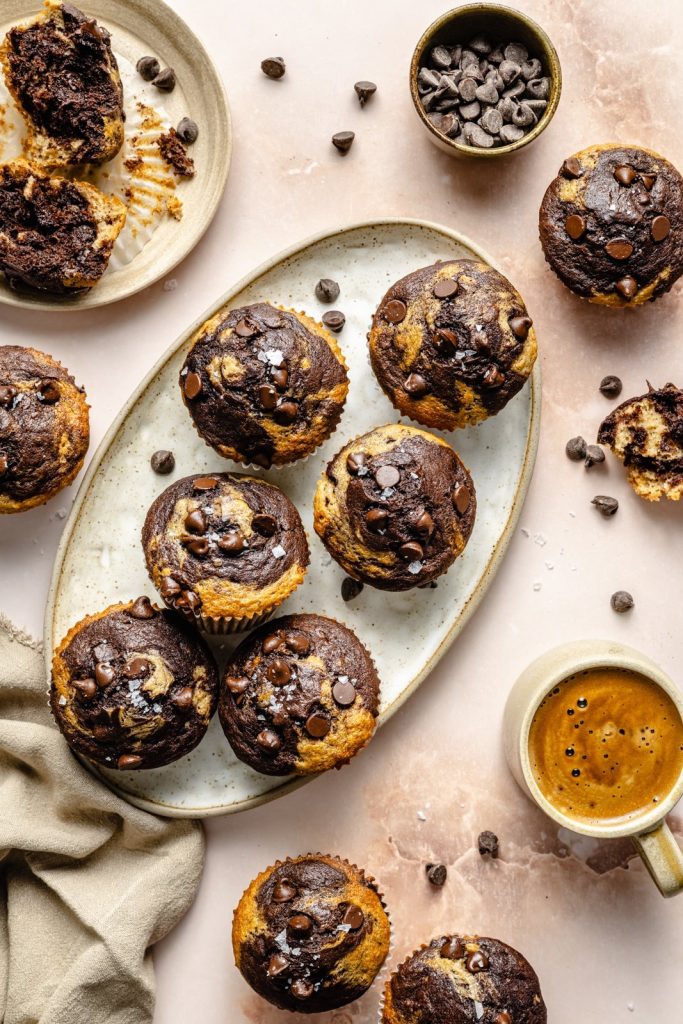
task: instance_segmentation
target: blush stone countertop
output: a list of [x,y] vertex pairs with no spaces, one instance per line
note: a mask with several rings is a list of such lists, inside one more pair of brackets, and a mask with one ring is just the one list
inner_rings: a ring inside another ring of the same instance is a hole
[[[566,155],[593,143],[618,141],[649,146],[683,167],[683,137],[677,129],[682,93],[683,8],[663,0],[625,4],[620,0],[521,0],[517,5],[544,25],[559,51],[564,73],[564,93],[554,121],[538,141],[508,162],[456,162],[432,146],[412,110],[407,84],[408,63],[418,35],[448,5],[438,0],[261,0],[257,3],[177,0],[172,4],[202,38],[226,82],[234,120],[234,159],[225,199],[206,237],[168,282],[115,306],[77,314],[42,314],[3,307],[0,342],[37,345],[58,357],[85,386],[92,405],[93,450],[125,398],[174,337],[227,287],[269,256],[315,232],[374,217],[407,216],[442,222],[481,243],[521,290],[538,330],[543,373],[543,424],[538,462],[520,524],[502,568],[477,614],[426,683],[353,764],[258,810],[207,822],[207,865],[198,899],[182,925],[157,949],[158,1001],[154,1024],[252,1024],[305,1020],[271,1008],[250,992],[232,964],[229,940],[232,908],[253,874],[277,858],[311,850],[340,853],[376,875],[388,899],[395,930],[394,963],[432,935],[454,929],[498,936],[524,951],[540,976],[551,1024],[617,1024],[678,1019],[683,1001],[683,975],[676,960],[683,943],[683,897],[665,903],[626,844],[600,844],[561,833],[526,801],[508,775],[501,752],[500,727],[505,696],[519,671],[535,656],[556,643],[592,635],[623,641],[645,650],[682,685],[680,625],[681,508],[648,505],[634,497],[614,460],[589,472],[564,458],[564,443],[579,432],[590,440],[611,404],[596,390],[603,374],[622,376],[625,397],[644,392],[646,384],[683,383],[683,287],[639,311],[613,311],[584,304],[565,290],[546,267],[537,238],[537,210],[545,188]],[[74,489],[44,508],[0,521],[0,610],[40,635],[51,565]],[[358,1003],[320,1018],[323,1024],[373,1024],[377,989]],[[474,844],[483,828],[499,835],[502,853],[496,862],[481,859]],[[618,516],[604,521],[589,504],[595,493],[613,494],[621,501]],[[270,54],[285,57],[288,76],[276,83],[262,77],[259,61]],[[609,597],[616,588],[633,591],[636,609],[622,617],[610,611]],[[352,84],[363,77],[378,82],[377,96],[361,111]],[[426,883],[424,864],[442,860],[450,872],[443,890]],[[342,159],[329,143],[333,132],[354,129],[354,149]],[[683,840],[683,817],[673,822]]]

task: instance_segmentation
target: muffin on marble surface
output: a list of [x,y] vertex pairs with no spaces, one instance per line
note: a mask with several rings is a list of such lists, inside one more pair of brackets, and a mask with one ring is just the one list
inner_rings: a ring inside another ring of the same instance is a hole
[[282,465],[306,457],[330,436],[339,422],[349,386],[344,358],[332,335],[307,315],[281,309],[267,303],[258,303],[217,314],[203,325],[195,335],[180,374],[181,394],[200,436],[221,455],[241,463],[263,466]]
[[379,384],[399,411],[424,425],[448,430],[475,424],[499,412],[524,385],[532,371],[537,352],[535,332],[521,296],[505,277],[484,263],[471,260],[439,262],[407,275],[388,290],[374,315],[369,336],[370,360]]
[[528,961],[516,950],[497,939],[473,936],[444,935],[434,939],[405,960],[391,976],[386,985],[381,1018],[382,1024],[546,1024],[547,1012],[541,993],[538,978]]
[[257,771],[270,775],[313,774],[346,764],[371,739],[376,723],[380,682],[370,654],[351,630],[337,621],[315,614],[297,614],[273,620],[249,635],[232,655],[225,670],[219,704],[219,717],[226,736],[237,756]]
[[174,482],[156,498],[149,510],[142,530],[142,542],[150,577],[168,606],[178,610],[210,632],[230,632],[251,627],[266,619],[303,581],[309,560],[308,543],[298,512],[289,498],[273,483],[240,474],[217,473],[186,477]]
[[646,394],[628,400],[617,407],[600,425],[597,442],[609,446],[627,469],[628,481],[639,496],[649,501],[658,501],[662,498],[679,501],[683,495],[683,392],[670,382],[660,389],[650,388]]
[[35,349],[9,345],[0,347],[0,513],[15,513],[43,504],[72,482],[81,469],[89,443],[89,412],[85,395],[65,369],[50,356]]
[[683,179],[674,166],[657,153],[638,147],[606,144],[587,148],[568,158],[546,191],[540,210],[539,229],[546,260],[564,284],[577,294],[595,303],[613,306],[638,306],[667,292],[683,272]]
[[247,888],[236,909],[233,922],[232,941],[236,965],[249,985],[262,997],[282,1009],[307,1013],[321,1012],[343,1006],[360,997],[373,983],[389,951],[390,923],[380,895],[373,880],[356,867],[339,858],[320,854],[312,854],[280,861],[259,874]]
[[146,596],[135,601],[116,604],[95,615],[85,617],[68,632],[53,654],[50,705],[56,722],[72,749],[104,767],[124,770],[154,768],[170,763],[190,752],[203,737],[216,708],[219,682],[217,667],[207,646],[179,615],[153,607]]
[[473,481],[457,454],[444,440],[417,428],[396,424],[378,428],[348,443],[329,463],[316,488],[314,503],[314,528],[332,556],[352,578],[382,590],[401,591],[427,584],[446,571],[466,546],[475,521],[476,499]]
[[87,290],[97,284],[107,268],[114,244],[125,223],[127,208],[118,198],[106,195],[89,183],[45,174],[24,160],[0,165],[0,269],[12,287],[23,286],[50,294],[67,295]]
[[72,4],[53,0],[46,0],[42,11],[35,18],[8,31],[0,47],[0,58],[6,83],[26,123],[28,155],[37,162],[49,167],[89,163],[99,164],[112,159],[120,150],[124,137],[123,93],[117,62],[111,48],[109,32]]

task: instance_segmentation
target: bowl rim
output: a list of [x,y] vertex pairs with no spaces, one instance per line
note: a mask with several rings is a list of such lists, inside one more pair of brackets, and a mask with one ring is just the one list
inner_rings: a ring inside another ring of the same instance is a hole
[[[513,154],[537,139],[551,121],[558,107],[562,90],[562,71],[558,53],[552,41],[544,29],[533,19],[523,12],[503,4],[483,2],[475,2],[453,8],[437,17],[423,32],[413,51],[410,64],[409,83],[413,104],[423,124],[438,143],[456,153],[484,158],[498,157]],[[466,14],[505,15],[517,20],[534,34],[550,60],[549,76],[552,83],[548,106],[532,130],[515,142],[502,146],[485,149],[456,142],[437,130],[429,119],[421,104],[417,87],[417,77],[420,59],[432,38],[446,26]]]

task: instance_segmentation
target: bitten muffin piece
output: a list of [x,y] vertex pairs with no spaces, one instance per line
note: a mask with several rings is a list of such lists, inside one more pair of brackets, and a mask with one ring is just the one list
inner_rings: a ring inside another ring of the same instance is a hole
[[434,939],[403,962],[391,976],[385,987],[382,1024],[546,1024],[547,1012],[541,993],[538,978],[528,961],[516,950],[497,939],[472,936],[446,935]]
[[73,5],[55,0],[46,0],[43,11],[31,21],[11,28],[0,46],[0,56],[7,85],[26,123],[28,131],[27,145],[30,158],[47,167],[86,163],[102,163],[111,159],[120,151],[124,137],[123,92],[117,64],[111,48],[109,32]]
[[202,640],[176,614],[153,607],[146,596],[133,602],[116,604],[98,614],[86,617],[69,631],[53,655],[50,703],[54,719],[72,748],[92,761],[109,768],[125,770],[160,767],[188,754],[202,739],[217,705],[218,673],[213,657]]
[[448,430],[475,424],[499,412],[524,385],[532,370],[537,354],[536,336],[522,298],[507,279],[486,264],[468,259],[438,263],[407,275],[388,290],[375,313],[368,338],[372,366],[379,383],[397,410],[425,425]]
[[300,614],[280,618],[256,630],[235,650],[226,667],[219,705],[220,720],[226,736],[237,756],[257,771],[270,775],[313,774],[346,764],[369,740],[374,732],[378,710],[379,679],[369,653],[351,630],[334,620],[313,614]]
[[49,177],[23,161],[0,165],[0,269],[13,287],[22,284],[36,290],[56,294],[67,294],[86,290],[97,284],[107,268],[112,249],[126,219],[126,207],[119,199],[106,195],[90,184],[59,177]]
[[546,191],[540,210],[540,236],[546,260],[564,284],[577,294],[595,303],[613,306],[640,305],[665,293],[683,272],[683,179],[674,166],[658,154],[641,148],[609,144],[590,147],[568,158]]
[[321,1012],[345,1005],[361,996],[372,984],[388,953],[390,933],[389,921],[374,881],[356,867],[336,857],[317,854],[292,858],[268,868],[254,879],[241,898],[234,915],[232,939],[236,965],[249,985],[262,997],[282,1009],[307,1013]]
[[50,356],[35,349],[16,346],[0,346],[0,513],[15,513],[43,504],[72,482],[82,467],[89,443],[89,411],[84,392],[62,366]]
[[210,631],[224,632],[255,625],[274,610],[303,580],[309,560],[308,544],[297,510],[288,497],[274,484],[244,475],[223,473],[183,478],[175,482],[159,495],[150,508],[143,527],[142,540],[149,573],[166,604],[178,610]]
[[424,585],[445,572],[466,546],[474,524],[476,509],[475,489],[471,477],[456,453],[444,440],[419,429],[398,424],[381,427],[348,443],[330,462],[318,483],[314,500],[314,528],[328,550],[349,576],[382,590],[401,591]]
[[268,467],[292,462],[310,454],[335,431],[349,390],[345,361],[334,338],[319,324],[306,315],[280,309],[264,302],[217,314],[200,328],[194,337],[179,378],[183,398],[200,436],[220,454],[235,461]]
[[659,389],[652,388],[644,395],[630,399],[618,406],[601,424],[598,435],[598,442],[609,446],[627,469],[628,481],[639,496],[649,501],[658,501],[662,498],[678,501],[683,495],[683,391],[670,383]]

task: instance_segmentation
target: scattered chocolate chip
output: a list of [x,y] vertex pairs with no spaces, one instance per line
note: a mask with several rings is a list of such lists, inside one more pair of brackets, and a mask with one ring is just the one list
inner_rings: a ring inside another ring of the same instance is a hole
[[256,737],[256,742],[260,748],[267,752],[275,752],[279,750],[281,746],[281,739],[274,731],[267,729],[263,729]]
[[277,522],[274,516],[264,513],[260,513],[253,516],[252,521],[252,526],[255,531],[261,535],[267,537],[271,537],[277,532]]
[[347,457],[346,463],[348,471],[351,475],[358,475],[360,470],[366,467],[367,463],[367,458],[364,452],[352,452]]
[[610,257],[617,261],[622,262],[628,259],[633,254],[633,245],[627,238],[617,238],[609,241],[605,244],[604,249]]
[[612,375],[607,375],[601,381],[599,387],[600,392],[606,397],[611,398],[609,399],[618,397],[622,390],[623,385],[621,380],[618,376]]
[[215,477],[208,476],[204,477],[198,477],[193,480],[192,486],[194,491],[202,491],[211,490],[218,486],[219,480]]
[[613,174],[614,177],[622,186],[629,187],[637,177],[637,173],[633,167],[629,165],[620,165],[615,168]]
[[504,376],[496,366],[492,364],[489,368],[482,379],[482,386],[489,388],[501,387],[505,380]]
[[158,73],[152,80],[152,85],[161,91],[166,92],[171,92],[175,89],[176,83],[176,76],[174,70],[171,68],[165,68]]
[[349,926],[353,930],[357,930],[362,927],[364,920],[364,914],[360,907],[350,903],[345,913],[343,919],[343,924]]
[[304,936],[310,932],[313,924],[311,918],[304,914],[294,914],[287,922],[288,929],[296,936]]
[[225,680],[225,684],[230,692],[235,695],[238,696],[246,692],[249,686],[249,680],[242,677],[227,676]]
[[655,242],[659,242],[663,240],[669,235],[671,228],[671,224],[669,220],[666,216],[660,215],[654,218],[651,225],[651,236]]
[[297,894],[297,889],[287,879],[283,879],[277,882],[273,890],[272,897],[272,901],[276,903],[284,903],[289,902],[295,898]]
[[288,960],[281,954],[276,954],[272,956],[268,962],[266,970],[268,977],[277,977],[286,971],[289,966]]
[[106,663],[97,663],[95,669],[95,681],[100,688],[105,688],[113,682],[115,676],[115,672],[112,666]]
[[118,757],[117,766],[119,770],[132,770],[138,768],[142,763],[142,757],[136,755],[124,754]]
[[596,495],[591,502],[604,517],[610,517],[616,514],[619,507],[618,499],[608,496],[602,495]]
[[193,688],[187,685],[174,693],[171,698],[173,704],[182,709],[186,709],[192,706],[193,700]]
[[296,999],[303,1000],[310,998],[314,991],[314,986],[311,982],[304,979],[295,979],[290,987],[290,992]]
[[436,333],[436,345],[440,354],[446,356],[450,356],[455,352],[458,347],[458,337],[455,331],[448,328],[441,328]]
[[384,528],[388,520],[388,514],[385,509],[371,508],[366,514],[365,521],[368,528],[374,532],[376,532]]
[[405,303],[398,299],[392,299],[385,304],[381,311],[385,320],[395,325],[401,324],[407,315],[407,307]]
[[184,384],[184,394],[189,400],[193,400],[198,397],[202,390],[202,382],[200,376],[196,373],[192,372],[187,374]]
[[287,634],[286,639],[286,644],[290,651],[291,651],[299,656],[305,656],[310,652],[311,646],[310,640],[304,634]]
[[343,312],[336,310],[332,310],[325,313],[322,318],[322,322],[327,328],[335,333],[339,333],[344,327],[346,320],[345,314]]
[[430,884],[436,887],[441,887],[445,884],[447,877],[447,869],[445,865],[439,863],[435,864],[430,864],[426,865],[426,871],[428,880]]
[[175,580],[169,576],[163,578],[159,588],[161,594],[164,599],[171,598],[180,593],[181,589],[180,585]]
[[602,463],[605,461],[605,454],[603,449],[597,445],[588,445],[586,450],[585,461],[585,466],[588,470],[594,465]]
[[7,407],[12,404],[18,392],[16,388],[10,385],[2,385],[0,388],[0,407]]
[[470,505],[471,497],[469,490],[464,484],[458,484],[455,488],[452,494],[452,502],[457,512],[462,515],[466,512]]
[[270,57],[263,60],[260,65],[263,73],[269,78],[275,80],[281,79],[286,74],[286,65],[283,57]]
[[325,714],[319,713],[313,713],[307,719],[305,725],[306,730],[311,737],[319,739],[325,737],[329,732],[331,724],[329,719]]
[[584,234],[586,230],[586,221],[580,215],[572,214],[567,217],[565,221],[565,228],[569,236],[574,240],[579,240]]
[[355,599],[363,591],[363,583],[350,577],[345,577],[341,585],[341,594],[342,598],[345,602],[349,602]]
[[419,536],[426,540],[428,540],[433,534],[435,526],[432,516],[425,510],[414,523],[415,529]]
[[229,555],[235,555],[239,554],[247,548],[247,541],[241,531],[237,530],[232,530],[224,535],[218,542],[218,546],[220,550]]
[[645,188],[650,192],[654,186],[657,176],[654,174],[641,174],[641,180]]
[[576,436],[568,441],[565,447],[566,454],[569,459],[573,461],[582,461],[585,459],[587,450],[587,444],[584,438],[580,436]]
[[628,300],[632,299],[636,294],[638,290],[638,285],[636,280],[631,276],[626,276],[615,283],[615,288],[622,296]]
[[275,632],[266,637],[262,643],[262,649],[265,654],[269,654],[283,647],[285,643],[285,639],[282,633],[278,632]]
[[287,367],[281,366],[272,369],[271,376],[274,383],[279,390],[284,390],[287,385],[289,377]]
[[290,425],[296,420],[298,413],[298,407],[295,401],[288,400],[280,402],[275,409],[273,414],[276,422],[281,425]]
[[433,293],[436,298],[443,299],[447,299],[453,297],[458,293],[459,287],[458,281],[450,277],[436,282],[433,289]]
[[185,541],[186,546],[191,553],[198,557],[203,557],[207,555],[210,549],[209,540],[205,537],[200,537],[198,538],[190,538]]
[[97,685],[94,679],[90,678],[79,680],[73,680],[73,685],[85,699],[91,700],[97,692]]
[[397,467],[385,464],[377,468],[374,473],[374,477],[377,484],[380,488],[385,489],[393,487],[400,481],[400,472]]
[[235,327],[235,332],[237,336],[246,339],[254,337],[260,333],[258,327],[246,319],[241,319]]
[[332,687],[332,695],[336,703],[344,708],[350,706],[355,702],[356,696],[356,690],[353,684],[348,680],[337,680]]
[[576,157],[570,157],[564,161],[560,172],[565,178],[572,179],[579,179],[584,173],[581,165],[579,161]]
[[40,402],[41,401],[46,404],[54,404],[59,401],[60,395],[59,387],[55,381],[51,380],[44,380],[39,385],[38,389]]
[[509,320],[509,325],[512,332],[515,337],[520,340],[524,340],[527,338],[529,331],[533,324],[533,321],[527,316],[522,315],[520,316],[515,316]]
[[136,68],[139,75],[146,81],[150,82],[158,75],[161,69],[159,61],[155,58],[151,56],[143,56],[137,61]]
[[354,83],[354,89],[357,95],[361,107],[363,107],[370,98],[374,95],[377,90],[377,85],[370,81],[362,80]]
[[258,395],[261,408],[267,411],[271,411],[275,409],[278,401],[278,397],[276,388],[269,384],[264,384],[259,387]]
[[205,515],[200,509],[195,509],[187,515],[184,521],[184,525],[187,530],[195,534],[204,534],[207,529],[207,523]]
[[156,614],[148,596],[139,596],[134,602],[130,609],[129,615],[137,619],[150,619]]
[[284,686],[290,681],[292,674],[291,669],[286,661],[282,658],[277,657],[269,665],[266,671],[266,675],[269,681],[276,686]]
[[132,659],[125,663],[121,671],[126,678],[133,679],[143,678],[150,674],[153,668],[152,663],[147,659],[142,657],[138,657]]
[[320,302],[330,304],[338,298],[340,294],[340,287],[337,282],[331,279],[324,278],[319,280],[315,287],[315,294]]
[[497,836],[492,831],[486,830],[480,833],[477,840],[478,850],[481,856],[489,856],[493,859],[497,859],[499,854],[499,841]]
[[611,606],[614,611],[621,614],[628,611],[634,607],[634,599],[630,593],[622,590],[613,593],[610,599]]
[[351,131],[342,131],[333,135],[331,140],[334,147],[344,156],[350,149],[353,143],[355,137],[355,133]]
[[154,472],[160,475],[167,475],[171,473],[175,467],[175,459],[173,453],[169,450],[158,450],[153,453],[150,460],[151,466]]
[[487,956],[480,950],[468,954],[465,963],[466,969],[473,974],[479,973],[488,969],[489,967],[489,961]]
[[424,377],[416,373],[411,373],[404,382],[404,390],[413,398],[418,399],[425,396],[429,390],[428,384]]
[[497,1013],[494,1019],[494,1024],[513,1024],[511,1015],[506,1009]]
[[410,541],[401,545],[399,549],[399,553],[402,559],[408,562],[421,561],[424,556],[424,551],[422,545],[415,541]]
[[194,592],[190,590],[184,590],[176,601],[176,605],[182,607],[187,607],[191,612],[196,613],[201,606],[202,602],[200,597]]
[[459,937],[452,937],[445,940],[440,949],[440,953],[441,957],[451,960],[461,959],[465,956],[466,950],[464,945]]
[[176,134],[185,145],[191,145],[197,140],[199,133],[199,129],[197,123],[192,119],[188,117],[183,117],[178,124],[176,128]]

